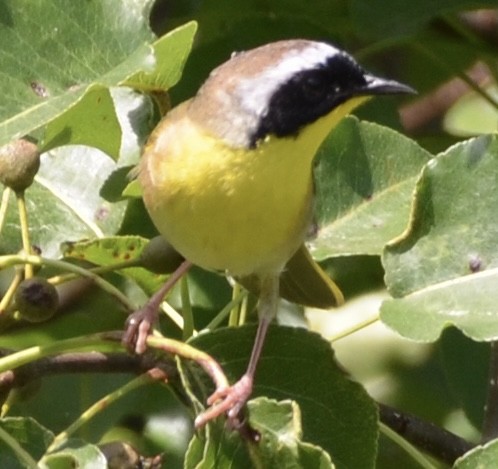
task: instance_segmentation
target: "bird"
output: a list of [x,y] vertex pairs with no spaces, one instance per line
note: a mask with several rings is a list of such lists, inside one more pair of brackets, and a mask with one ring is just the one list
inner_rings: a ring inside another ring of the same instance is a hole
[[213,70],[193,98],[181,103],[166,114],[149,137],[139,163],[138,176],[146,208],[159,233],[189,262],[207,270],[224,272],[235,278],[251,276],[259,283],[258,328],[246,372],[233,385],[215,391],[207,401],[211,408],[195,422],[201,425],[224,413],[233,427],[241,426],[241,412],[252,393],[257,366],[269,326],[277,314],[279,298],[279,278],[289,260],[304,243],[313,218],[313,164],[315,154],[330,131],[348,114],[372,96],[413,93],[413,89],[405,84],[376,76],[364,70],[350,54],[328,43],[304,39],[289,39],[270,43],[247,51],[232,54],[230,59]]

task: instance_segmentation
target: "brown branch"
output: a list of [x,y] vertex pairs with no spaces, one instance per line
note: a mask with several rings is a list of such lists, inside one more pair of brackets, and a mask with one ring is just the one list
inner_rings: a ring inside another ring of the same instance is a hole
[[460,457],[474,447],[471,443],[444,429],[408,413],[403,413],[388,406],[379,403],[380,420],[390,428],[415,446],[433,456],[437,459],[452,465],[456,459]]
[[[5,396],[14,388],[23,386],[34,380],[51,375],[66,373],[125,373],[140,374],[153,368],[158,368],[165,372],[169,382],[178,380],[178,374],[174,360],[163,356],[159,358],[153,354],[129,355],[122,353],[112,353],[89,352],[85,353],[70,353],[44,358],[22,366],[16,369],[0,373],[0,396]],[[1,350],[0,355],[5,356],[12,351]]]

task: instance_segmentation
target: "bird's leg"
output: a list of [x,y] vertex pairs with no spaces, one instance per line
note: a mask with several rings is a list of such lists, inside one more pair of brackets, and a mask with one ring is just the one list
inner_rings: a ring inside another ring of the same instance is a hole
[[185,260],[170,276],[164,284],[149,300],[144,306],[133,313],[129,316],[126,322],[124,336],[123,334],[122,342],[128,349],[133,350],[138,354],[145,352],[146,346],[146,340],[149,335],[153,325],[157,318],[160,305],[166,295],[183,275],[189,270],[192,265],[190,262]]
[[207,402],[210,407],[196,418],[195,424],[198,429],[209,421],[225,413],[228,415],[228,424],[233,428],[240,428],[243,422],[240,416],[241,411],[246,403],[252,392],[255,373],[269,326],[276,315],[278,305],[279,291],[279,276],[275,275],[262,278],[261,281],[259,307],[259,323],[251,355],[247,369],[243,376],[233,385],[226,388],[218,389],[209,397]]

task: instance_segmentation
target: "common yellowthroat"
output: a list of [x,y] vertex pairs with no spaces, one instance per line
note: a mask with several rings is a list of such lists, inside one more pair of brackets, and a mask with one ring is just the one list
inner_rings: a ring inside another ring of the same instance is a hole
[[215,392],[207,402],[214,406],[198,420],[198,424],[226,412],[232,424],[238,425],[238,414],[251,394],[257,363],[269,324],[277,314],[279,277],[287,262],[303,242],[312,217],[313,187],[312,167],[314,156],[325,137],[344,116],[373,95],[413,93],[411,88],[398,82],[377,77],[364,71],[350,55],[328,44],[306,40],[287,40],[273,43],[236,55],[213,71],[194,97],[176,107],[160,122],[148,141],[139,166],[139,178],[146,207],[159,232],[189,261],[206,269],[224,271],[235,277],[253,275],[260,283],[259,325],[247,371],[233,386]]

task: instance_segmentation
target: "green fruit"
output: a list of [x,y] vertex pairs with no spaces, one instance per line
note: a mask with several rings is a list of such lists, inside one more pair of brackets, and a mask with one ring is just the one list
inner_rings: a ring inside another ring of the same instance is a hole
[[45,279],[40,277],[33,277],[22,281],[17,288],[15,295],[15,304],[22,319],[32,322],[42,322],[47,320],[55,314],[59,304],[59,299],[57,291],[55,287]]
[[141,266],[152,272],[160,274],[165,274],[174,272],[185,259],[161,236],[153,237],[144,248],[139,259]]
[[21,192],[31,185],[38,170],[40,165],[40,154],[36,145],[23,139],[13,141],[6,145],[0,147],[0,181],[1,183],[17,192]]

